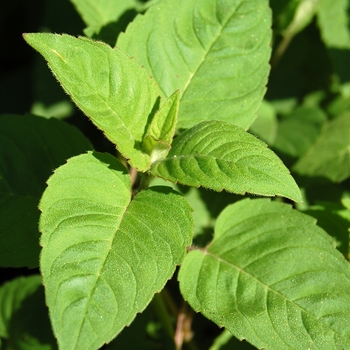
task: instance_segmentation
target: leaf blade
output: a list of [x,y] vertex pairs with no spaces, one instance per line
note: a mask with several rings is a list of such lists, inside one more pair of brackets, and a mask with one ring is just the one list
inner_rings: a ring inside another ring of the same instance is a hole
[[308,176],[320,176],[325,177],[334,182],[340,182],[346,179],[350,176],[350,143],[349,139],[350,131],[349,113],[344,113],[327,124],[325,124],[319,136],[314,143],[299,160],[294,166],[293,170],[300,174]]
[[155,189],[142,191],[131,201],[130,178],[125,169],[116,159],[108,155],[95,153],[73,158],[50,178],[48,188],[45,192],[40,205],[42,212],[40,228],[43,233],[41,242],[43,246],[41,260],[41,268],[54,331],[62,348],[73,349],[95,349],[112,340],[126,325],[130,324],[137,312],[141,312],[147,305],[155,293],[159,291],[174,272],[176,265],[181,262],[191,241],[192,229],[191,209],[182,197],[169,189]]
[[119,36],[117,45],[134,57],[154,76],[162,91],[163,96],[168,97],[175,90],[180,89],[182,93],[179,115],[179,128],[188,128],[203,120],[214,119],[230,121],[247,129],[255,118],[255,113],[262,99],[267,80],[271,33],[270,28],[270,12],[267,1],[240,1],[220,2],[213,0],[204,2],[180,0],[162,2],[154,6],[143,16],[138,16],[123,34]]
[[203,186],[218,191],[225,190],[231,192],[241,194],[246,192],[263,195],[281,195],[301,202],[301,196],[298,188],[288,170],[274,153],[267,149],[266,145],[239,127],[228,123],[213,121],[208,121],[201,123],[181,134],[174,142],[167,158],[153,163],[150,171],[153,176],[158,176],[171,181],[195,187]]
[[258,348],[265,347],[271,349],[288,349],[323,348],[336,349],[348,347],[350,337],[349,316],[349,300],[350,270],[348,264],[334,248],[334,243],[324,231],[316,226],[314,220],[307,216],[291,209],[289,206],[264,199],[251,200],[247,199],[236,203],[226,208],[218,219],[212,243],[204,249],[191,252],[186,258],[180,269],[179,278],[181,292],[195,310],[201,312],[220,326],[224,326],[239,339],[246,339]]
[[113,49],[102,42],[96,42],[86,38],[77,38],[67,35],[41,33],[37,34],[25,34],[24,38],[30,45],[42,54],[47,61],[51,70],[75,103],[110,140],[117,145],[118,150],[129,160],[131,165],[142,171],[148,169],[150,162],[149,157],[140,150],[148,119],[153,112],[158,100],[158,90],[156,84],[151,79],[146,72],[135,60],[128,57],[118,48]]

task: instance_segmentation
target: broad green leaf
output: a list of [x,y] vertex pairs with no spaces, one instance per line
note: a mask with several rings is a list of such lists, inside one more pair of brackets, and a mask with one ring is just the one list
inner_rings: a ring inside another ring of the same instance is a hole
[[271,34],[271,15],[267,0],[246,1],[242,0],[221,1],[213,0],[204,1],[190,0],[167,0],[155,5],[147,11],[145,15],[139,15],[128,27],[125,33],[119,36],[117,45],[129,55],[134,56],[156,80],[164,96],[167,97],[179,88],[182,94],[179,112],[178,128],[188,128],[204,120],[213,119],[229,121],[246,129],[251,125],[263,96],[269,70],[269,65]]
[[345,113],[325,125],[320,135],[316,141],[296,164],[293,169],[300,174],[308,176],[320,176],[325,177],[334,182],[340,182],[350,177],[350,113]]
[[299,157],[303,155],[316,140],[320,133],[323,123],[327,120],[327,116],[320,108],[312,107],[300,107],[295,110],[278,124],[278,131],[273,147],[283,153],[295,157]]
[[87,151],[92,149],[90,142],[74,127],[55,119],[46,119],[29,115],[22,116],[18,115],[1,115],[0,120],[0,265],[6,267],[37,267],[39,263],[39,235],[38,226],[39,216],[38,203],[46,185],[46,181],[54,169],[65,163],[67,158]]
[[263,199],[250,200],[246,199],[227,207],[217,220],[213,241],[207,247],[192,251],[187,255],[179,273],[180,288],[183,296],[197,312],[200,312],[220,326],[224,326],[235,336],[240,339],[245,339],[258,348],[274,349],[279,350],[286,349],[325,349],[329,350],[349,349],[350,339],[350,268],[348,263],[334,247],[334,242],[322,229],[316,226],[314,219],[293,209],[288,205]]
[[20,277],[4,284],[0,288],[0,337],[6,339],[6,343],[10,345],[9,349],[31,349],[46,350],[57,349],[56,341],[53,336],[44,297],[44,290],[41,283],[41,276],[37,275],[27,277]]
[[74,5],[82,18],[88,27],[85,30],[86,34],[90,36],[94,34],[99,32],[102,27],[112,22],[114,22],[127,10],[134,8],[136,1],[134,0],[124,0],[120,1],[112,0],[101,0],[97,1],[93,0],[70,0]]
[[61,349],[74,349],[93,350],[112,340],[125,326],[130,324],[137,313],[145,309],[155,293],[161,290],[185,255],[187,246],[191,243],[192,225],[191,209],[182,196],[166,187],[154,188],[140,192],[135,198],[131,197],[130,177],[126,170],[117,159],[107,154],[90,153],[69,159],[67,164],[59,168],[49,180],[40,204],[41,214],[40,225],[42,240],[41,269],[53,328]]
[[158,89],[155,83],[146,72],[134,59],[130,58],[117,48],[113,49],[102,42],[96,42],[86,38],[76,38],[68,35],[40,34],[25,34],[25,40],[34,48],[41,53],[48,62],[50,68],[63,87],[75,103],[110,140],[117,145],[118,150],[129,160],[131,165],[141,171],[148,170],[150,163],[150,158],[140,150],[146,126],[150,117],[155,112],[154,108],[158,103]]
[[207,121],[199,124],[181,134],[174,141],[171,150],[166,159],[155,162],[150,169],[152,175],[161,177],[170,181],[197,187],[201,186],[218,191],[224,190],[239,194],[250,193],[269,196],[280,195],[296,201],[301,201],[301,195],[297,185],[287,169],[279,158],[262,142],[239,127],[229,123],[214,121]]
[[349,4],[348,0],[323,0],[318,4],[317,11],[317,17],[318,23],[323,41],[327,47],[333,48],[344,49],[350,49],[350,37],[348,15],[348,8]]
[[150,155],[152,162],[165,158],[171,147],[172,140],[175,132],[178,112],[180,95],[178,90],[173,93],[156,113],[148,127],[146,134],[143,141],[143,150]]

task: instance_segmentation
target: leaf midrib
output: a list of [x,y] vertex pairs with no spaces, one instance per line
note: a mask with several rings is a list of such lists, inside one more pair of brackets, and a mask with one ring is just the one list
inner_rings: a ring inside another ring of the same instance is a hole
[[[229,16],[225,23],[221,25],[221,27],[218,33],[209,46],[207,50],[204,54],[202,58],[198,63],[197,67],[194,69],[193,73],[191,73],[187,82],[183,88],[182,97],[184,96],[191,82],[193,77],[198,71],[201,66],[210,52],[213,46],[222,34],[227,24],[231,19],[237,11],[242,4],[240,4],[235,10],[232,14],[233,15]],[[201,46],[203,47],[199,40],[198,40]],[[192,23],[193,25],[193,20]]]
[[[274,293],[284,300],[289,302],[302,312],[304,312],[312,318],[318,323],[321,324],[345,340],[345,336],[332,328],[326,323],[321,322],[319,318],[314,315],[310,313],[310,311],[299,305],[292,300],[289,299],[278,291],[272,288],[264,283],[256,277],[252,275],[246,271],[242,268],[224,259],[219,256],[212,253],[207,250],[201,250],[202,253],[211,257],[217,260],[221,263],[225,264],[236,269],[240,273],[244,274],[253,280],[254,280],[259,284],[263,286],[272,293]],[[304,272],[310,272],[314,271],[316,272],[320,272],[320,270],[310,270]],[[241,312],[239,313],[246,318]],[[270,310],[267,307],[266,311]],[[311,249],[313,247],[306,247]],[[290,246],[286,248],[291,248]],[[282,342],[284,340],[281,338]]]

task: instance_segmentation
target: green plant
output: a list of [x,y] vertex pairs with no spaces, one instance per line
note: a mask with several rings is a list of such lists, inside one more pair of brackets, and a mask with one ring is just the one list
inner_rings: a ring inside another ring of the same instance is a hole
[[[42,281],[53,331],[60,349],[97,349],[116,338],[107,348],[130,346],[130,339],[120,343],[118,334],[142,312],[148,317],[140,326],[142,333],[133,330],[131,348],[158,347],[144,340],[147,327],[151,327],[148,305],[152,302],[158,320],[169,337],[162,346],[180,349],[186,338],[186,324],[191,318],[186,301],[192,309],[226,330],[213,341],[212,349],[224,348],[231,336],[246,340],[257,348],[278,349],[350,349],[350,271],[348,262],[349,244],[348,234],[350,201],[346,181],[350,176],[349,149],[350,118],[344,107],[347,84],[334,84],[336,99],[313,93],[306,96],[297,107],[262,101],[268,77],[272,35],[271,9],[267,1],[162,0],[143,4],[131,0],[120,6],[106,0],[98,4],[75,0],[74,4],[88,25],[85,32],[90,38],[47,33],[24,34],[24,39],[45,58],[52,72],[73,101],[117,148],[116,154],[97,152],[79,131],[59,120],[9,115],[2,117],[2,170],[0,185],[4,215],[1,262],[3,266],[37,266],[39,250],[35,226],[38,221],[41,234],[40,275],[15,279],[0,288],[0,333],[4,349],[55,348],[43,301]],[[275,15],[276,35],[280,29],[284,36],[274,53],[272,63],[277,65],[293,37],[307,26],[316,13],[325,44],[332,48],[334,36],[348,51],[350,43],[345,24],[334,30],[325,16],[329,5],[325,0],[320,3],[291,1]],[[120,24],[107,26],[129,9],[140,12],[111,46],[100,40],[115,40]],[[336,186],[342,200],[314,201],[309,193],[314,185],[317,189]],[[35,321],[45,319],[48,331],[31,331],[27,323],[18,321],[30,313]],[[29,219],[19,221],[14,238],[5,235],[27,211]],[[303,187],[303,195],[281,158],[288,164]],[[165,284],[171,279],[179,282],[179,295]],[[344,17],[344,1],[338,1],[334,7]],[[332,217],[340,228],[335,230],[322,213]],[[158,331],[148,329],[148,337],[156,341]],[[172,304],[183,304],[183,310],[171,312]],[[252,133],[257,135],[274,148],[274,153]],[[36,305],[41,305],[40,317],[33,315]],[[256,195],[285,197],[271,200]],[[338,251],[330,234],[339,239]],[[251,195],[246,199],[228,193]],[[40,197],[40,214],[35,209]],[[195,339],[188,346],[196,349]],[[314,217],[318,217],[321,227],[316,225]]]

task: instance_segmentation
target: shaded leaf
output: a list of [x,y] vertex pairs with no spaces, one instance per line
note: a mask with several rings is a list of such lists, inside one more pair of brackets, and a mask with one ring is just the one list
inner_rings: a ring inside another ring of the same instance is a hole
[[303,155],[314,142],[315,142],[321,131],[322,126],[327,120],[327,116],[320,108],[312,107],[299,107],[286,117],[280,121],[276,138],[273,147],[282,152],[293,157],[299,157]]
[[187,255],[179,273],[180,288],[184,297],[196,311],[202,313],[220,326],[224,326],[239,339],[245,338],[256,347],[270,349],[349,349],[350,339],[350,266],[334,247],[334,243],[324,231],[315,225],[315,220],[292,209],[287,205],[263,199],[252,200],[246,199],[227,207],[222,213],[216,223],[214,239],[205,249],[192,251]]
[[41,284],[41,276],[35,275],[28,277],[21,277],[6,283],[0,287],[0,337],[5,338],[7,344],[11,344],[9,349],[33,349],[44,350],[57,349],[57,345],[53,336],[45,303],[44,290]]
[[166,187],[160,187],[142,191],[132,201],[129,175],[119,161],[107,154],[89,153],[89,154],[71,158],[66,165],[59,168],[49,180],[48,187],[43,196],[40,205],[41,212],[40,227],[42,234],[42,242],[41,268],[53,327],[61,349],[95,349],[110,341],[146,307],[156,292],[160,291],[174,272],[176,265],[180,264],[186,252],[186,247],[191,243],[192,227],[191,209],[182,196]]
[[315,142],[293,168],[299,174],[310,176],[322,176],[327,178],[334,182],[340,182],[346,179],[350,176],[350,113],[345,113],[325,125],[320,135]]
[[346,49],[350,49],[350,37],[348,15],[347,11],[349,4],[347,0],[323,0],[318,3],[316,14],[317,12],[317,18],[322,38],[327,47],[333,48]]
[[337,247],[339,251],[341,251],[344,256],[349,257],[349,244],[350,212],[344,206],[339,203],[325,202],[320,202],[315,205],[309,207],[305,212],[307,214],[316,218],[318,226],[322,228],[329,234],[337,241]]
[[46,185],[46,181],[54,169],[61,165],[70,157],[92,149],[90,142],[76,128],[58,120],[52,119],[48,120],[30,115],[23,116],[15,115],[1,115],[0,120],[0,265],[10,267],[37,267],[39,263],[39,235],[38,226],[39,216],[38,203]]
[[249,131],[260,138],[268,144],[270,145],[274,143],[276,137],[278,125],[277,120],[276,112],[273,107],[272,104],[265,100],[264,99],[257,112],[257,118],[251,126]]
[[116,144],[119,151],[129,160],[131,165],[141,171],[148,170],[150,163],[149,156],[141,152],[141,145],[146,126],[156,104],[158,100],[158,90],[156,85],[143,68],[139,66],[135,59],[131,59],[117,48],[113,49],[102,42],[96,42],[86,38],[77,38],[66,35],[41,33],[37,34],[25,34],[24,38],[31,46],[41,53],[48,62],[50,68],[63,87],[76,104],[111,141]]
[[151,169],[151,174],[174,182],[197,187],[201,186],[218,191],[224,190],[238,194],[251,193],[270,196],[279,195],[290,198],[295,201],[301,201],[301,195],[298,187],[287,169],[280,160],[264,143],[237,126],[228,123],[213,121],[207,121],[199,124],[181,134],[174,141],[171,150],[166,159],[153,163]]
[[229,121],[247,129],[255,118],[255,114],[264,94],[269,70],[271,31],[270,11],[267,0],[246,1],[242,0],[226,1],[169,0],[160,2],[148,10],[145,15],[139,15],[128,27],[125,33],[119,36],[117,45],[139,61],[155,79],[159,85],[163,96],[167,97],[179,88],[182,94],[179,113],[179,128],[188,128],[204,120],[213,119]]

